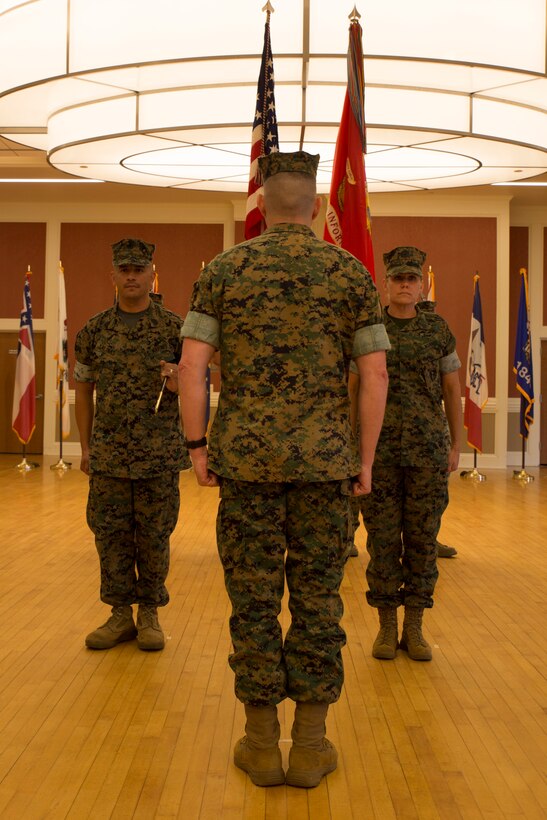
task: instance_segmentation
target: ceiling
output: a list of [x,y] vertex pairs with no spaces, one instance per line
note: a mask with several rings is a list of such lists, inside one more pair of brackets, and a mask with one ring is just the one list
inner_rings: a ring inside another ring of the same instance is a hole
[[[251,129],[266,16],[261,9],[265,0],[209,0],[204,14],[187,0],[0,0],[0,177],[96,178],[125,185],[178,190],[189,195],[216,192],[244,198],[248,182]],[[367,122],[367,176],[371,193],[457,189],[510,193],[521,204],[546,204],[545,188],[490,188],[492,182],[547,180],[547,49],[545,0],[443,0],[419,0],[415,3],[392,1],[361,6],[365,60],[365,111]],[[318,175],[318,190],[328,192],[335,144],[347,80],[348,17],[352,9],[327,0],[273,0],[271,38],[275,72],[275,93],[281,151],[303,149],[322,155]]]

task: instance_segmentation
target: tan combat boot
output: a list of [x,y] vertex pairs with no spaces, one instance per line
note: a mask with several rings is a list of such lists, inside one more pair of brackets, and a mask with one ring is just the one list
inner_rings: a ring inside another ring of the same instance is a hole
[[325,736],[325,721],[329,705],[325,703],[314,703],[298,702],[296,705],[295,718],[292,730],[293,743],[289,755],[289,766],[286,776],[286,785],[308,788],[317,786],[321,780],[323,776],[335,770],[337,766],[337,752],[335,747]]
[[373,645],[372,652],[373,657],[379,659],[395,659],[398,642],[398,634],[397,611],[397,607],[380,607],[378,611],[380,623],[380,629]]
[[246,772],[254,784],[258,786],[273,786],[285,784],[285,775],[282,765],[282,758],[278,743],[280,735],[280,727],[278,719],[276,706],[257,707],[246,704],[245,709],[246,717],[245,736],[238,741],[234,749],[234,762],[236,766]]
[[431,647],[424,638],[422,632],[422,622],[423,608],[407,606],[405,606],[405,611],[402,635],[400,643],[400,648],[407,651],[409,657],[414,660],[421,661],[428,661],[432,659],[432,652]]
[[443,544],[436,540],[436,550],[438,558],[449,558],[453,557],[457,555],[457,551],[454,547]]
[[140,604],[138,609],[137,620],[137,641],[139,648],[144,651],[157,651],[164,648],[165,642],[164,635],[158,620],[157,612],[157,608],[153,606]]
[[87,647],[93,649],[109,649],[122,642],[132,640],[137,636],[137,630],[134,623],[131,605],[112,607],[112,614],[105,624],[88,634],[85,641]]

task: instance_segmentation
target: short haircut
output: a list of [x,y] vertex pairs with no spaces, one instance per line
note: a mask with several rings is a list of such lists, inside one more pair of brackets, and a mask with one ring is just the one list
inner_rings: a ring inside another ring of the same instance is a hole
[[308,218],[312,216],[316,197],[316,182],[312,175],[295,172],[282,172],[268,178],[264,184],[264,198],[267,215],[271,217]]

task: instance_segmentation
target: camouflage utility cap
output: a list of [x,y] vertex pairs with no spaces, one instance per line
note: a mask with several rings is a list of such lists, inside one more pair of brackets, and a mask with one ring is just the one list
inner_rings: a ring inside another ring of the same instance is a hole
[[287,172],[294,172],[304,174],[311,176],[315,179],[320,156],[309,154],[303,151],[299,151],[290,153],[274,152],[259,158],[259,166],[264,181],[278,173]]
[[150,264],[155,250],[155,245],[147,243],[142,240],[133,238],[126,238],[117,242],[112,245],[113,259],[113,264],[116,266],[127,265],[146,266]]
[[386,269],[386,277],[402,274],[413,274],[422,278],[422,267],[426,258],[426,253],[416,247],[410,246],[399,246],[384,254],[383,258]]

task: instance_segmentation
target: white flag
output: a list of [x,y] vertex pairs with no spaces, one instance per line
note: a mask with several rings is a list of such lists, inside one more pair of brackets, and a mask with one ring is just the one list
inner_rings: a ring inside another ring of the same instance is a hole
[[62,407],[62,436],[64,440],[70,435],[70,417],[68,395],[68,350],[67,327],[66,297],[64,271],[60,262],[59,265],[58,311],[58,333],[57,350],[55,356],[57,363],[57,385],[58,395],[57,408],[61,399]]
[[478,273],[474,277],[474,288],[470,335],[468,349],[464,413],[464,426],[467,430],[467,443],[475,450],[482,453],[482,412],[488,400],[488,387],[484,330]]

